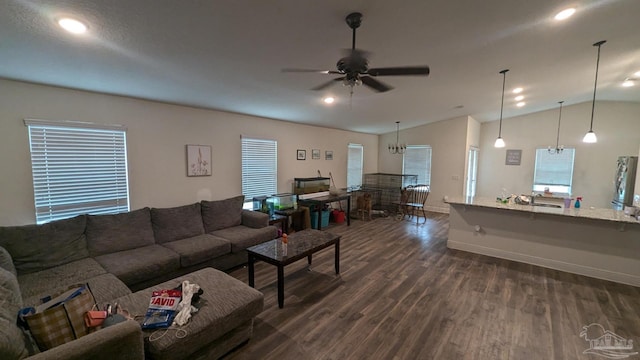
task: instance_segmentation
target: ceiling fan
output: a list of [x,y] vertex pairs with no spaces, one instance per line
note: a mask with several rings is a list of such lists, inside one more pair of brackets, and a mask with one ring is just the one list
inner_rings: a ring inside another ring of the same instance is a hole
[[353,87],[359,85],[363,84],[378,92],[386,92],[394,88],[372,77],[382,76],[405,76],[409,75],[428,76],[430,72],[429,66],[409,66],[399,67],[369,68],[367,56],[369,53],[362,50],[356,49],[356,29],[361,26],[362,17],[361,13],[355,12],[349,14],[345,19],[346,23],[352,30],[352,48],[346,51],[346,56],[340,59],[336,64],[337,70],[322,70],[287,68],[281,70],[284,72],[301,72],[343,75],[333,79],[311,89],[314,90],[322,90],[338,82],[342,82],[343,85],[351,87],[351,93],[353,93]]

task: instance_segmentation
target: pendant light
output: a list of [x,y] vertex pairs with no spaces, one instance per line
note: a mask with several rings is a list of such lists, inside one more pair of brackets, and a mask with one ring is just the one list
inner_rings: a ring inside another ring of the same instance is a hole
[[495,142],[494,146],[497,148],[501,148],[505,147],[505,143],[501,136],[501,132],[502,122],[503,112],[504,96],[506,77],[506,73],[510,70],[506,69],[499,72],[501,74],[503,74],[503,84],[502,89],[501,108],[500,114],[499,129],[499,133],[498,137]]
[[562,153],[564,148],[563,145],[559,145],[559,139],[560,127],[562,112],[563,102],[565,101],[561,101],[559,102],[560,106],[558,125],[557,136],[555,149],[552,149],[550,145],[547,151],[551,154],[558,154]]
[[389,144],[388,147],[388,151],[392,154],[404,154],[408,145],[399,143],[399,121],[396,121],[397,133],[396,139],[396,143],[394,144]]
[[593,127],[594,111],[596,95],[597,84],[598,72],[600,56],[600,51],[601,47],[607,40],[603,40],[593,44],[593,46],[597,46],[598,48],[596,67],[594,87],[591,116],[590,129],[583,138],[583,142],[588,143],[596,143],[597,139],[596,135],[593,131]]

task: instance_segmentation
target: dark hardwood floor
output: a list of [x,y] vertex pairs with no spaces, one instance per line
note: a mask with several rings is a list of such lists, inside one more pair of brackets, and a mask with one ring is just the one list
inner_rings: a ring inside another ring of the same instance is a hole
[[[583,326],[595,323],[633,342],[634,351],[640,351],[640,288],[465,252],[447,249],[448,214],[428,213],[427,224],[416,226],[414,222],[383,218],[366,221],[353,220],[352,226],[336,225],[327,230],[341,235],[341,275],[335,276],[333,247],[315,254],[310,271],[305,260],[285,267],[285,302],[283,310],[277,307],[276,267],[261,262],[256,263],[256,288],[265,294],[265,309],[256,319],[253,337],[248,343],[227,355],[225,359],[524,359],[607,359],[583,353],[590,345],[580,334]],[[247,282],[247,268],[237,268],[229,274]]]

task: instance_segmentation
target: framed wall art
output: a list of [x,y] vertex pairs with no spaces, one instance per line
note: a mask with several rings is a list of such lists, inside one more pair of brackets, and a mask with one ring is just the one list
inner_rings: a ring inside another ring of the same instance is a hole
[[321,155],[320,157],[320,149],[312,149],[312,159],[320,159]]
[[211,166],[212,148],[208,145],[186,145],[187,161],[187,177],[206,176],[212,176],[212,164]]
[[297,160],[306,160],[306,150],[297,149]]
[[508,149],[507,148],[506,153],[505,165],[520,165],[521,163],[522,151],[521,149]]
[[333,151],[331,151],[327,150],[326,152],[325,150],[325,160],[333,160]]

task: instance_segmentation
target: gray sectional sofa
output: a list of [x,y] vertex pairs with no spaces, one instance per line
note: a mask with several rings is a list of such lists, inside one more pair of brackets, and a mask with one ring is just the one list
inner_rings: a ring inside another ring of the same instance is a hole
[[[200,339],[185,342],[190,349],[181,348],[179,342],[149,344],[149,332],[141,330],[137,322],[130,321],[99,331],[55,348],[36,354],[33,358],[51,359],[100,358],[136,359],[145,357],[157,359],[202,358],[219,357],[251,336],[253,318],[263,309],[262,294],[221,271],[247,262],[245,248],[276,238],[278,229],[268,225],[268,215],[242,209],[243,195],[224,200],[208,201],[171,208],[146,208],[115,215],[83,215],[42,225],[12,226],[0,227],[0,341],[0,359],[23,358],[38,351],[29,347],[29,342],[22,341],[22,334],[15,324],[18,308],[36,305],[41,297],[52,294],[78,283],[88,283],[97,302],[103,304],[117,301],[134,314],[142,315],[148,304],[152,289],[178,286],[182,279],[197,283],[203,288],[208,309],[194,317],[194,337]],[[200,331],[207,331],[207,337],[195,335]]]

